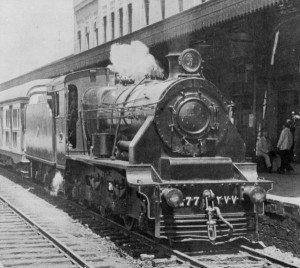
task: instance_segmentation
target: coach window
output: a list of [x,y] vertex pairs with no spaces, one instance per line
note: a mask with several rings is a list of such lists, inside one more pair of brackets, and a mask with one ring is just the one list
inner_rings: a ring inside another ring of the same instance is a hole
[[6,146],[10,146],[10,133],[11,132],[7,131],[5,133],[5,138],[6,144],[5,142]]
[[8,128],[6,132],[6,144],[7,146],[11,146],[11,142],[12,128],[12,106],[9,106],[9,109],[6,110],[6,128]]
[[[20,118],[19,109],[13,109],[12,112],[12,128],[15,130],[19,129],[19,124]],[[17,142],[18,132],[14,131],[12,133],[12,146],[15,148],[17,148]]]
[[13,126],[14,129],[18,129],[19,127],[19,122],[20,118],[19,109],[13,109],[13,116],[12,120]]
[[6,128],[10,128],[11,124],[11,111],[12,110],[8,109],[4,112],[6,112],[5,123]]
[[12,135],[12,146],[15,148],[17,148],[17,132],[13,132]]

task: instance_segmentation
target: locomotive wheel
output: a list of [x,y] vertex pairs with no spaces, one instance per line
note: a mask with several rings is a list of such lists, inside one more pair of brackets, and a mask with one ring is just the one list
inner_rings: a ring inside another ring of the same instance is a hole
[[137,220],[129,216],[124,216],[123,218],[124,224],[127,230],[132,230],[136,229],[137,224]]

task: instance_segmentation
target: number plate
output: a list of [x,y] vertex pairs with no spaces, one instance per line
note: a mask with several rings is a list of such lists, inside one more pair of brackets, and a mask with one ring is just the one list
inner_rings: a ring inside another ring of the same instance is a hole
[[[215,203],[215,205],[235,205],[239,200],[238,196],[233,195],[231,196],[216,196]],[[182,207],[199,206],[201,201],[199,196],[186,196],[183,200],[183,202],[179,205]]]
[[200,203],[200,197],[198,196],[190,197],[192,196],[186,196],[183,200],[183,201],[180,205],[181,207],[190,206],[198,206]]

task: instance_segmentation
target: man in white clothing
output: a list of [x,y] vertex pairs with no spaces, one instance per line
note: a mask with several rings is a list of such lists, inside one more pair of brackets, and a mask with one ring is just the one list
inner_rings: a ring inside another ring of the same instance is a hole
[[272,172],[272,166],[270,158],[269,153],[270,152],[272,147],[271,142],[268,137],[268,133],[265,129],[263,132],[263,136],[257,141],[256,148],[256,153],[258,157],[261,156],[265,159],[265,163],[267,167],[269,172]]
[[289,172],[294,169],[290,166],[291,159],[290,155],[290,151],[293,144],[293,138],[292,134],[290,130],[290,120],[287,120],[287,121],[284,125],[279,138],[277,145],[278,150],[281,157],[281,165],[280,170],[281,172],[285,172],[285,171]]

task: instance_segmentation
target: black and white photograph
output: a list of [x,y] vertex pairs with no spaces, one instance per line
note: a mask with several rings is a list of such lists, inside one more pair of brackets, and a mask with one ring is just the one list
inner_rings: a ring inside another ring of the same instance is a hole
[[84,268],[300,268],[300,0],[0,0],[0,268]]

